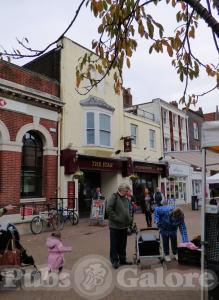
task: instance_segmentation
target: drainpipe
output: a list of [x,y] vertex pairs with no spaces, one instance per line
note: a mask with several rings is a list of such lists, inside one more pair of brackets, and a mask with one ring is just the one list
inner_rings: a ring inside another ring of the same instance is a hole
[[60,157],[61,141],[61,126],[62,118],[61,113],[59,113],[58,118],[58,153],[57,170],[57,197],[60,198],[61,182],[60,165]]

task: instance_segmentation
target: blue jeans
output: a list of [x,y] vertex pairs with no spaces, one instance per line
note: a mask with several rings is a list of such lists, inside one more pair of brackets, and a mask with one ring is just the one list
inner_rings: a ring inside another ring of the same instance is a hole
[[163,243],[163,247],[164,253],[165,255],[169,255],[169,241],[171,241],[171,246],[173,254],[174,255],[176,255],[178,251],[177,246],[177,233],[175,234],[171,234],[165,233],[165,234],[161,232],[162,239]]

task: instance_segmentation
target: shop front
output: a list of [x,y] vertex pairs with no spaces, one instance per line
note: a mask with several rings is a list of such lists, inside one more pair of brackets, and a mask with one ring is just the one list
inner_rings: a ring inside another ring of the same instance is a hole
[[190,166],[188,165],[182,164],[170,163],[169,166],[169,176],[165,179],[163,179],[161,185],[163,186],[164,192],[166,199],[171,200],[175,200],[176,204],[188,202],[190,201],[191,195],[189,182],[189,178]]
[[159,164],[143,162],[138,161],[134,161],[133,164],[133,170],[134,172],[137,176],[137,180],[133,182],[133,193],[135,197],[137,202],[138,202],[142,194],[145,187],[147,187],[152,194],[156,191],[156,187],[160,186],[159,185],[160,177],[164,177],[168,176],[168,165],[166,164]]

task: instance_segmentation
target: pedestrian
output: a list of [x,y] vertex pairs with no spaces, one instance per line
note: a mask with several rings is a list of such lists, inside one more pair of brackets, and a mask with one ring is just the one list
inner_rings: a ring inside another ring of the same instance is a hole
[[167,262],[171,261],[171,259],[169,255],[169,241],[171,241],[171,245],[172,251],[173,254],[175,259],[178,260],[177,247],[177,232],[178,228],[179,228],[181,235],[183,244],[188,242],[188,238],[186,226],[184,220],[184,214],[181,208],[177,208],[174,206],[159,206],[155,208],[154,215],[154,222],[158,227],[160,231],[162,237],[164,254],[164,258]]
[[61,281],[65,279],[60,276],[64,266],[64,254],[65,252],[69,252],[73,249],[70,247],[64,246],[61,240],[61,233],[58,231],[54,232],[53,232],[46,242],[46,246],[48,247],[48,272],[44,278],[44,280],[46,279],[49,274],[49,273],[54,272],[58,273],[60,283]]
[[93,195],[93,199],[95,199],[95,200],[103,198],[101,192],[101,188],[100,187],[96,187],[95,191]]
[[134,217],[135,207],[135,203],[134,198],[132,194],[132,190],[127,187],[128,189],[127,188],[127,193],[126,195],[129,201],[129,206],[131,218],[131,223],[129,227],[128,228],[128,235],[129,235],[136,231],[137,227],[136,229],[136,224],[134,222]]
[[127,233],[127,230],[132,221],[130,212],[130,208],[129,201],[127,197],[127,191],[130,190],[130,186],[124,183],[121,183],[118,188],[117,192],[112,194],[111,198],[107,202],[107,210],[109,222],[110,238],[110,260],[112,264],[113,268],[117,269],[121,265],[130,265],[131,263],[126,260]]
[[147,227],[152,227],[152,219],[153,203],[153,198],[151,194],[149,192],[148,188],[145,188],[144,191],[144,195],[145,209],[144,214],[145,212],[145,217],[147,225]]
[[158,188],[157,186],[156,191],[153,196],[153,199],[156,206],[162,206],[162,204],[164,200],[164,196],[162,192],[161,193],[159,186]]

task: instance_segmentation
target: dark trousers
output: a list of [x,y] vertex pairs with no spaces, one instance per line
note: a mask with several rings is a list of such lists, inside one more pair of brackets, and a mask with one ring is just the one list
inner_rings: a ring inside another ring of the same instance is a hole
[[152,225],[152,216],[151,211],[146,210],[145,213],[146,222],[148,227],[151,227]]
[[117,263],[124,263],[126,260],[126,255],[127,237],[127,228],[123,229],[120,229],[110,228],[110,259],[112,264]]
[[176,255],[177,253],[177,234],[172,234],[170,235],[161,233],[163,243],[163,247],[164,253],[165,255],[169,255],[169,239],[171,242],[171,246],[173,254]]

